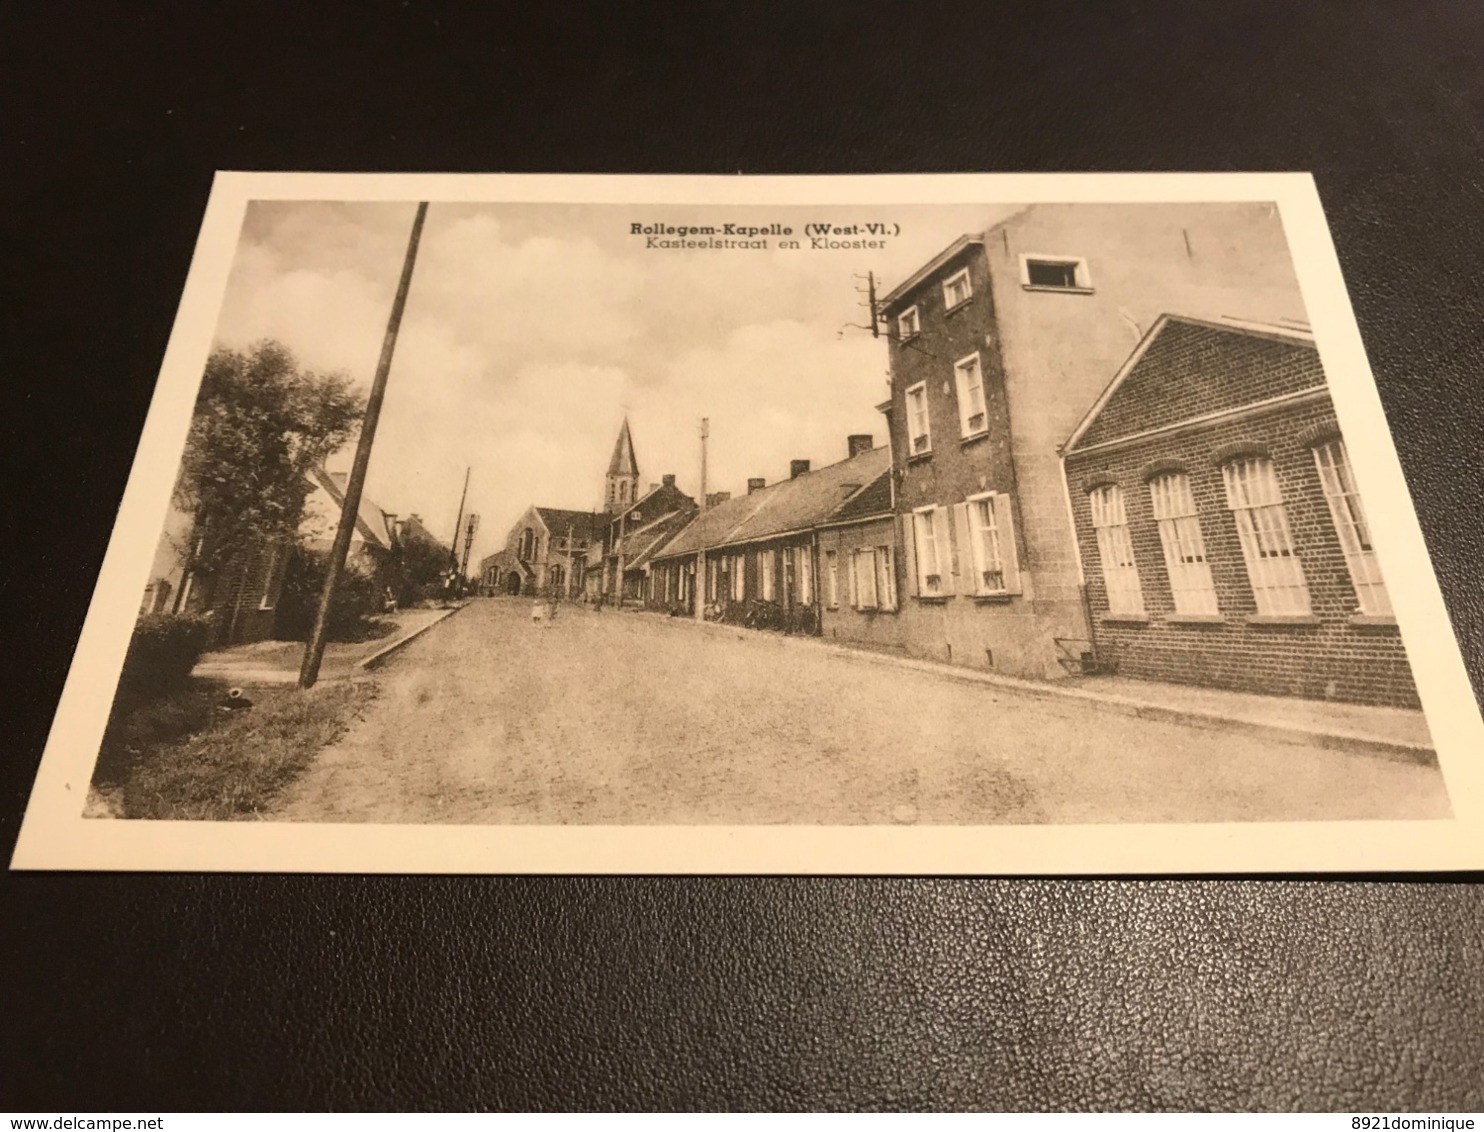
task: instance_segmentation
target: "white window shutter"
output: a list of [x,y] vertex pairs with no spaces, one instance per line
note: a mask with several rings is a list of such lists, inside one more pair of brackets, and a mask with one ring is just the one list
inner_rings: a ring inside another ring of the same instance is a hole
[[934,513],[935,533],[940,542],[940,568],[943,572],[942,593],[951,595],[957,592],[956,581],[959,571],[959,557],[961,542],[957,530],[957,506],[938,507]]
[[994,514],[998,531],[1006,591],[1013,594],[1023,593],[1018,556],[1018,549],[1011,496],[998,492],[993,497]]
[[960,503],[952,506],[954,537],[957,550],[956,559],[959,591],[965,594],[974,594],[980,588],[975,572],[974,555],[967,503]]
[[908,596],[917,596],[919,592],[918,569],[917,567],[915,517],[909,513],[898,517],[903,536],[900,540],[904,554],[904,570]]

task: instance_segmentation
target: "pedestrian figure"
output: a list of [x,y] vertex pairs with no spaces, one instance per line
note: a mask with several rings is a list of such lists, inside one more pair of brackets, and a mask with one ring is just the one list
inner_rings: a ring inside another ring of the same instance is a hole
[[533,604],[531,617],[534,624],[542,624],[544,621],[546,608],[543,602],[538,599]]

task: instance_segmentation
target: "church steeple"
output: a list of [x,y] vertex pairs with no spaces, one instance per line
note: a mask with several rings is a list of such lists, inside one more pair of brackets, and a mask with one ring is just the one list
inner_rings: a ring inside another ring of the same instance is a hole
[[606,477],[605,494],[605,510],[611,514],[619,513],[636,500],[639,480],[639,472],[628,421],[625,416],[617,439]]

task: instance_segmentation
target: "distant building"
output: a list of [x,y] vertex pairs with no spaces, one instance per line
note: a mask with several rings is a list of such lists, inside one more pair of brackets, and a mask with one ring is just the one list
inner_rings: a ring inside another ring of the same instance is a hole
[[1224,323],[1167,314],[1152,328],[1072,435],[1065,448],[1066,483],[1083,565],[1096,655],[1118,674],[1264,693],[1415,707],[1418,698],[1371,539],[1371,531],[1311,334],[1291,327]]
[[[210,572],[192,566],[192,559],[201,549],[191,545],[194,526],[189,515],[172,508],[157,549],[140,612],[210,614],[209,647],[218,648],[268,639],[274,635],[277,606],[291,546],[255,543]],[[316,469],[307,476],[306,495],[298,536],[301,546],[327,553],[332,544],[344,499],[345,474]],[[375,576],[383,569],[397,539],[396,519],[363,494],[347,558],[347,568]]]
[[[891,648],[902,647],[900,617],[902,577],[893,502],[890,461],[885,457],[880,474],[849,497],[839,508],[816,526],[817,533],[821,634],[828,639]],[[851,436],[851,452],[856,455],[872,449],[872,436]]]
[[1046,204],[1027,207],[990,229],[957,240],[886,294],[879,310],[888,328],[892,396],[885,405],[894,463],[897,542],[901,549],[899,640],[914,655],[1040,678],[1082,671],[1092,650],[1080,582],[1079,555],[1067,521],[1058,447],[1161,312],[1179,308],[1214,319],[1234,311],[1275,321],[1304,315],[1277,209],[1267,204],[1173,204]]
[[507,535],[504,549],[481,560],[480,588],[490,594],[572,597],[581,593],[583,563],[590,546],[602,543],[607,520],[607,515],[565,509],[531,506],[513,525]]

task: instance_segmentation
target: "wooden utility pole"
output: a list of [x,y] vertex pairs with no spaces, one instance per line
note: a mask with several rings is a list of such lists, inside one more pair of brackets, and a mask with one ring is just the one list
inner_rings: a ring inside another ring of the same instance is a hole
[[573,570],[573,527],[570,522],[567,527],[566,546],[567,571],[566,588],[566,596],[570,602],[572,598]]
[[[705,600],[707,595],[706,548],[704,542],[704,528],[698,526],[698,533],[701,537],[697,554],[696,577],[696,591],[693,603],[695,607],[694,614],[696,620],[705,621]],[[700,429],[701,451],[700,474],[700,493],[698,523],[704,515],[707,508],[707,441],[709,434],[709,418],[702,418]]]
[[463,522],[463,513],[467,498],[467,494],[472,467],[468,467],[466,471],[466,476],[463,487],[459,506],[454,527],[454,533],[451,543],[452,565],[456,571],[459,565],[459,556],[457,545]]
[[346,487],[339,522],[327,565],[326,576],[312,632],[304,652],[298,683],[301,688],[310,688],[317,681],[325,647],[329,615],[355,529],[367,470],[399,330],[405,307],[428,205],[422,201],[417,207],[402,271],[390,314],[359,437],[352,467]]

